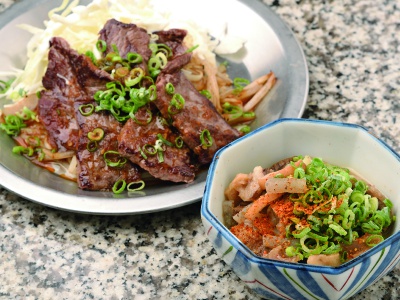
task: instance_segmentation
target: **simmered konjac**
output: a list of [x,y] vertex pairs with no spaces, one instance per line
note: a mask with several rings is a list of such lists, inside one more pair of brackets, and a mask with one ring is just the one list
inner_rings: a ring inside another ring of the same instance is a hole
[[[99,33],[99,39],[96,45],[101,57],[97,59],[91,51],[82,54],[71,48],[68,42],[60,37],[51,37],[47,69],[42,80],[43,87],[37,100],[35,95],[30,95],[18,103],[0,112],[0,128],[12,135],[19,145],[12,151],[23,154],[35,163],[54,171],[64,167],[63,176],[77,181],[79,187],[88,190],[111,190],[118,194],[126,189],[133,191],[144,187],[141,174],[143,170],[159,180],[189,183],[193,181],[199,167],[209,163],[217,150],[245,133],[240,130],[255,118],[253,109],[260,96],[257,92],[265,85],[268,91],[276,80],[272,72],[247,85],[242,82],[236,85],[227,75],[225,66],[214,67],[185,46],[184,41],[187,31],[178,28],[150,33],[134,24],[126,24],[110,18]],[[23,104],[29,102],[28,108]]]
[[224,213],[225,223],[234,235],[255,253],[261,257],[283,261],[335,267],[359,255],[384,240],[390,226],[395,219],[391,212],[392,203],[373,187],[350,173],[348,169],[329,164],[318,158],[298,156],[280,161],[270,168],[264,169],[260,166],[255,167],[251,174],[237,174],[225,192]]

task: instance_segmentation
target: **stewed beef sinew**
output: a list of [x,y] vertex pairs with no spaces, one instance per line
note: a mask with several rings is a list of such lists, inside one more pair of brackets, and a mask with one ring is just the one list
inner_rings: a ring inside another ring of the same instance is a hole
[[238,173],[225,190],[225,200],[223,204],[224,216],[224,223],[238,239],[257,255],[265,258],[297,263],[304,263],[336,267],[358,256],[372,247],[380,243],[389,235],[395,219],[391,211],[393,204],[372,185],[363,180],[348,169],[326,163],[322,159],[308,156],[298,156],[283,160],[266,169],[257,165],[250,174]]

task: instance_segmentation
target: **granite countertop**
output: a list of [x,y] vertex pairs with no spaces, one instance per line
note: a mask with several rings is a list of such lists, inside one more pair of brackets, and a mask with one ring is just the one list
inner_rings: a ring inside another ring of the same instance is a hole
[[[205,235],[201,222],[199,202],[177,209],[151,214],[127,216],[93,216],[76,214],[45,207],[20,198],[0,187],[0,299],[258,299],[216,254]],[[399,103],[400,73],[400,3],[396,0],[353,0],[333,1],[311,0],[264,0],[265,4],[269,6],[288,24],[303,47],[309,65],[310,83],[309,99],[303,117],[356,123],[365,126],[396,150],[400,151],[400,107]],[[395,269],[353,299],[400,299],[400,264]],[[29,0],[0,0],[0,12],[17,2]]]

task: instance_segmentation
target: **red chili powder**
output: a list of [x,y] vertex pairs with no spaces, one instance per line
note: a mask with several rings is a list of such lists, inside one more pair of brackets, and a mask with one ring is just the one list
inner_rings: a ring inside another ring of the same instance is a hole
[[292,222],[290,218],[296,217],[293,212],[294,207],[294,203],[291,200],[287,199],[284,199],[276,201],[275,202],[271,204],[271,207],[275,213],[282,223],[286,225]]

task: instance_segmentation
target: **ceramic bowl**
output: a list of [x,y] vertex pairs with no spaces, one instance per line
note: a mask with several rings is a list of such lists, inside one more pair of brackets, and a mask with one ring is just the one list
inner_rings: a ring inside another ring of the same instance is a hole
[[[215,156],[208,173],[201,211],[202,219],[206,234],[220,257],[231,267],[241,280],[263,298],[272,299],[346,299],[365,289],[393,269],[400,259],[400,156],[387,145],[371,134],[364,128],[357,125],[323,121],[299,119],[280,119],[258,129],[221,149]],[[224,190],[237,173],[250,173],[254,167],[259,165],[267,167],[282,159],[297,155],[309,155],[321,158],[333,164],[353,169],[366,180],[374,185],[394,203],[393,209],[397,219],[390,237],[356,258],[338,267],[317,266],[283,262],[262,258],[254,254],[223,225],[222,203],[224,199]]]

